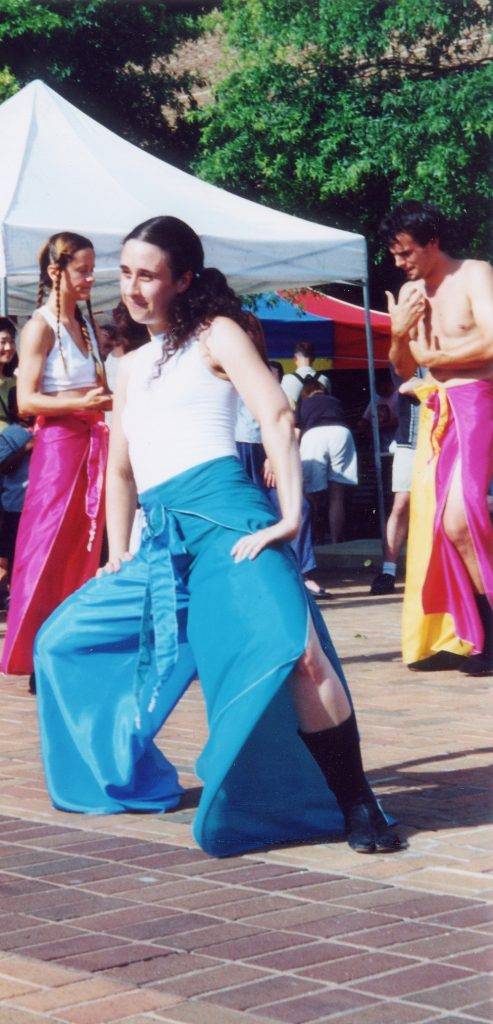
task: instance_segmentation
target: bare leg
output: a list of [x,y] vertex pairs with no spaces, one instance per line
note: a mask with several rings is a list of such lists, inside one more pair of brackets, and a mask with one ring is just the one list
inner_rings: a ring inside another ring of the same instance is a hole
[[303,657],[298,664],[293,680],[293,689],[296,709],[301,729],[305,732],[313,732],[339,725],[350,716],[351,710],[347,696],[340,680],[322,649],[310,618],[309,634],[307,648]]
[[409,518],[410,496],[409,492],[395,492],[392,509],[386,526],[385,561],[393,562],[397,562],[402,547],[407,535],[409,523]]
[[345,485],[339,482],[330,481],[329,486],[329,519],[331,539],[332,543],[339,543],[342,541],[344,532],[345,512],[344,502],[345,496]]
[[461,464],[459,459],[454,471],[443,517],[443,525],[447,536],[458,552],[467,571],[474,589],[477,608],[484,632],[484,641],[482,651],[467,658],[466,662],[460,668],[465,674],[473,676],[489,675],[493,674],[493,610],[485,592],[484,584],[478,564],[466,517],[461,474]]
[[479,569],[466,517],[462,486],[461,463],[458,459],[452,478],[443,517],[443,526],[447,536],[458,552],[467,570],[476,593],[480,594],[484,593],[484,586]]

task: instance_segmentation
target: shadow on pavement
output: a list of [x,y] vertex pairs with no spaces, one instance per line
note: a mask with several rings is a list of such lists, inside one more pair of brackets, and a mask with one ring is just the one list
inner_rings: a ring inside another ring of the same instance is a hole
[[[425,826],[434,830],[468,827],[493,823],[493,770],[491,765],[447,770],[412,771],[413,768],[458,760],[472,756],[477,757],[493,753],[493,747],[474,748],[406,761],[369,771],[368,776],[378,795],[385,803],[386,810],[390,810],[404,826],[416,827]],[[384,788],[387,784],[393,786],[393,792],[385,795]]]

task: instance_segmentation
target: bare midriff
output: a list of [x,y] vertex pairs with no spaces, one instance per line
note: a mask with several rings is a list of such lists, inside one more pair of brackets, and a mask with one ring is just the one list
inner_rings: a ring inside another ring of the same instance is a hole
[[83,396],[89,392],[100,386],[96,381],[93,384],[79,388],[65,389],[57,391],[43,392],[47,397],[56,398],[54,397],[65,398],[75,398],[79,396]]

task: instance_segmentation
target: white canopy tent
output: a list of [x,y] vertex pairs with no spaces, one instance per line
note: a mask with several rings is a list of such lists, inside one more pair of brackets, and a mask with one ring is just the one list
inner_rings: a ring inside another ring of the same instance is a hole
[[[361,282],[366,278],[366,244],[363,236],[308,222],[259,205],[212,186],[140,150],[86,116],[40,81],[34,81],[0,106],[0,136],[5,157],[0,168],[0,218],[2,226],[2,244],[0,252],[0,276],[7,277],[11,312],[32,309],[37,272],[36,255],[40,246],[52,232],[65,228],[90,236],[97,252],[97,279],[93,305],[100,306],[102,281],[117,277],[121,239],[136,224],[159,213],[172,213],[191,224],[203,240],[207,264],[222,268],[236,291],[258,292],[338,280]],[[118,291],[109,296],[104,288],[103,299],[113,301]]]
[[237,292],[252,293],[342,281],[360,286],[364,294],[380,520],[383,526],[383,501],[369,304],[366,242],[364,236],[312,223],[254,203],[191,176],[128,143],[78,110],[39,80],[32,82],[0,106],[0,137],[5,158],[0,165],[0,295],[2,312],[29,315],[35,303],[38,277],[37,252],[48,236],[61,229],[72,230],[92,238],[97,258],[93,303],[95,309],[111,308],[118,300],[119,251],[122,239],[133,226],[157,214],[172,214],[188,222],[202,238],[206,264],[221,269]]

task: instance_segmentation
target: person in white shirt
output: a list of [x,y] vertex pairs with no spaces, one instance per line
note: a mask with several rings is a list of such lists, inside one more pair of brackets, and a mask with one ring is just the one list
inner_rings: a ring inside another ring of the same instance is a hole
[[284,375],[281,386],[289,401],[291,408],[295,410],[299,401],[305,378],[309,376],[315,376],[323,386],[328,394],[332,393],[330,379],[325,372],[317,371],[313,365],[315,358],[315,349],[310,341],[301,341],[296,344],[293,354],[293,359],[295,366],[295,371]]

